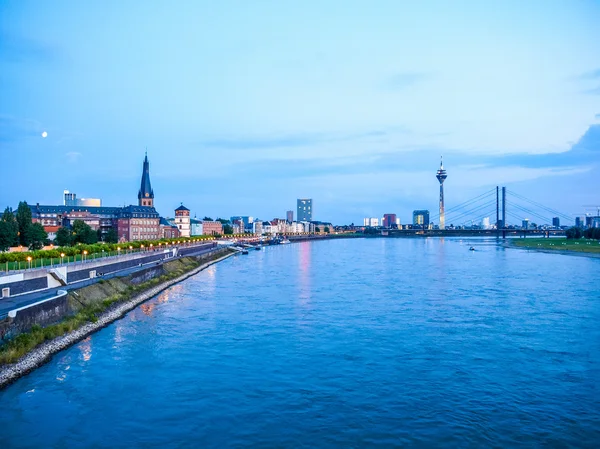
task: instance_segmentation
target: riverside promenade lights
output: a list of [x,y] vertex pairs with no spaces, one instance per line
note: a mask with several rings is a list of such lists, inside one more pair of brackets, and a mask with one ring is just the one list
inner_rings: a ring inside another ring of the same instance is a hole
[[88,254],[87,250],[84,250],[83,253],[83,261],[85,264],[87,254]]
[[129,247],[130,253],[132,253],[133,247],[131,244]]
[[31,269],[31,265],[32,257],[30,256],[28,256],[27,259],[29,266],[30,271]]
[[62,266],[63,262],[65,255],[66,254],[62,253],[60,254],[61,260],[61,264]]

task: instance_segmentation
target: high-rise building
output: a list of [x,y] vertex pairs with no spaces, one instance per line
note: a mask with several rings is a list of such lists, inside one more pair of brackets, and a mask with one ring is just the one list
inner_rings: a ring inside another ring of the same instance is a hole
[[529,227],[529,219],[525,219],[523,220],[522,221],[522,228],[524,229],[528,229]]
[[445,229],[445,219],[444,200],[444,196],[443,183],[447,177],[447,173],[443,166],[443,158],[440,163],[440,167],[436,173],[436,177],[440,184],[439,209],[439,229],[441,230]]
[[138,193],[138,206],[144,206],[153,207],[154,194],[150,184],[149,171],[149,164],[147,156],[147,152],[143,164],[143,172],[141,180],[141,184],[140,189]]
[[413,226],[418,226],[427,227],[429,226],[429,222],[430,216],[429,210],[414,210],[413,213]]
[[293,218],[294,216],[294,212],[291,210],[290,210],[286,212],[286,218],[287,222],[291,223],[295,220]]
[[482,227],[482,229],[489,230],[487,229],[491,229],[490,218],[491,217],[483,217],[481,225]]
[[391,228],[396,226],[398,224],[396,223],[397,219],[396,214],[384,214],[382,224],[384,228]]
[[64,190],[64,197],[63,204],[66,206],[70,206],[74,207],[78,206],[101,207],[102,205],[101,199],[95,198],[77,198],[76,193],[71,192],[67,190]]
[[297,221],[301,222],[305,221],[309,222],[312,221],[312,199],[297,199]]
[[367,217],[363,219],[364,226],[367,227],[378,227],[379,225],[379,219],[374,217],[373,218],[369,217]]
[[560,218],[558,217],[553,217],[552,222],[552,226],[556,228],[559,228],[560,226]]
[[579,216],[575,218],[575,226],[579,228],[584,228],[585,224],[585,217],[584,217]]

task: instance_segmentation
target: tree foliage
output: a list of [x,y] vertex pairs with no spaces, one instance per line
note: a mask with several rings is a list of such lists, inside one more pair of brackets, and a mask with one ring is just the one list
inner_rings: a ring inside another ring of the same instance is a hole
[[30,235],[28,231],[30,226],[32,225],[32,215],[31,210],[27,204],[27,202],[20,202],[18,206],[16,216],[16,220],[18,224],[18,228],[19,244],[25,246],[29,246],[30,242],[29,243],[28,236]]
[[206,216],[203,218],[203,221],[212,221],[214,220],[210,217]]
[[117,243],[118,241],[118,235],[117,231],[113,228],[110,228],[104,237],[104,241],[107,243]]
[[330,233],[330,229],[327,225],[324,229],[325,234],[326,233]]
[[580,239],[583,235],[583,234],[582,230],[578,227],[572,227],[566,230],[566,238],[569,239]]
[[229,235],[233,234],[233,228],[232,226],[228,224],[224,224],[223,228],[223,232],[225,235]]
[[584,231],[584,234],[585,238],[591,239],[595,239],[600,240],[600,228],[589,228]]
[[73,236],[70,229],[65,227],[60,227],[62,228],[59,228],[56,234],[55,243],[59,246],[71,246],[73,242]]
[[29,243],[29,249],[34,250],[40,250],[44,245],[48,238],[48,236],[41,223],[35,223],[31,224],[26,231],[27,233],[26,238]]
[[17,246],[19,243],[19,228],[18,223],[13,212],[12,208],[7,207],[4,212],[0,220],[1,222],[6,224],[4,227],[5,237],[9,247],[12,246]]
[[74,234],[74,243],[90,244],[94,244],[98,242],[97,234],[88,224],[81,220],[75,220],[72,226],[72,230]]

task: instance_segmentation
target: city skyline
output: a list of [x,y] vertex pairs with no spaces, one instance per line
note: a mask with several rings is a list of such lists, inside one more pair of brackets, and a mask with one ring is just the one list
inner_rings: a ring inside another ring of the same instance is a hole
[[[3,202],[14,205],[21,199],[54,205],[65,187],[117,206],[131,201],[125,193],[139,186],[137,163],[146,146],[156,169],[152,187],[162,195],[156,201],[157,210],[168,210],[182,201],[192,209],[222,216],[247,210],[262,218],[290,210],[293,199],[306,196],[319,202],[319,216],[338,223],[356,222],[363,217],[395,212],[407,223],[413,209],[437,210],[438,196],[430,171],[442,153],[453,175],[444,200],[448,209],[495,185],[507,185],[574,217],[585,214],[584,205],[598,203],[594,189],[600,142],[600,56],[594,47],[599,38],[600,5],[594,2],[558,3],[549,9],[544,2],[509,2],[484,8],[471,1],[452,8],[440,1],[417,6],[383,1],[376,10],[368,5],[341,3],[238,7],[200,3],[174,7],[156,5],[141,12],[133,5],[75,5],[65,1],[47,5],[24,1],[0,6],[5,22],[0,41],[2,72],[0,118],[0,157],[22,170],[9,170],[0,182]],[[93,18],[103,16],[102,26]],[[243,187],[256,180],[251,190]]]

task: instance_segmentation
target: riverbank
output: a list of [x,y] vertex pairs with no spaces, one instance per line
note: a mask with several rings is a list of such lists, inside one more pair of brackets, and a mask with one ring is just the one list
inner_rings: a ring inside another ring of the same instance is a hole
[[600,258],[600,242],[597,240],[589,240],[583,239],[575,240],[571,240],[555,238],[551,239],[543,238],[529,238],[527,239],[511,239],[505,242],[505,246],[515,248],[547,253],[558,254],[581,256],[595,258]]
[[[124,296],[128,299],[121,300],[119,296],[107,297],[102,298],[92,292],[91,304],[83,305],[76,290],[70,300],[81,303],[80,312],[59,323],[45,328],[37,327],[27,334],[20,335],[3,346],[0,350],[3,354],[3,360],[10,360],[18,354],[19,358],[13,363],[5,363],[0,366],[0,389],[47,362],[57,353],[76,343],[102,328],[121,318],[127,313],[162,291],[235,254],[227,249],[222,249],[215,259],[202,263],[183,273],[176,271],[171,271],[172,277],[157,284],[156,280],[161,278],[148,279],[138,285],[139,294]],[[23,346],[26,342],[34,340],[34,335],[42,339],[41,344],[36,344],[30,348]],[[126,295],[137,289],[126,285],[122,294]],[[64,334],[51,339],[47,338],[62,330]],[[195,258],[191,257],[177,260],[192,260]],[[80,290],[90,289],[89,287]],[[19,354],[26,351],[23,355]]]

